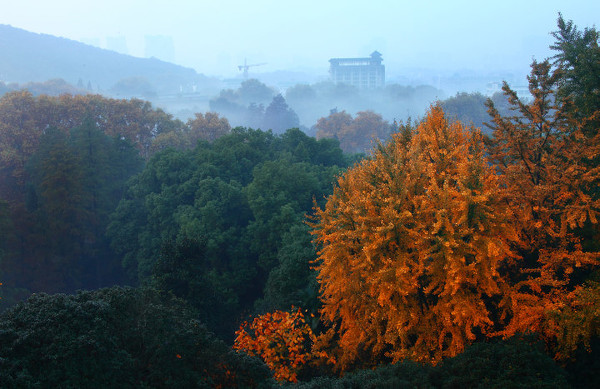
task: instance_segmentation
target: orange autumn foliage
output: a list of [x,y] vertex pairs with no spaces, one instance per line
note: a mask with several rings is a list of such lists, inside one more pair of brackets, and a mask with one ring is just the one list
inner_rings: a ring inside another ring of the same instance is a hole
[[486,158],[482,135],[477,131],[470,131],[457,122],[450,123],[439,106],[433,106],[425,119],[416,129],[411,140],[404,134],[396,134],[391,141],[374,152],[373,157],[354,167],[341,176],[324,209],[316,209],[316,220],[312,225],[316,243],[321,247],[316,265],[323,303],[322,318],[333,327],[320,340],[320,347],[334,351],[340,370],[362,366],[372,366],[387,358],[394,362],[403,359],[432,362],[457,354],[478,337],[495,332],[492,306],[496,298],[504,294],[507,287],[499,272],[505,261],[515,258],[508,242],[518,237],[509,220],[508,210],[497,195],[499,188],[497,176]]
[[340,141],[340,147],[343,151],[351,153],[364,152],[370,149],[375,141],[389,138],[390,124],[383,120],[382,116],[372,111],[371,110],[357,112],[355,119],[349,114],[344,111],[340,112],[333,112],[327,117],[320,118],[314,127],[317,129],[316,139],[327,138],[334,138]]
[[[555,313],[577,310],[581,296],[586,295],[582,282],[600,263],[599,252],[583,248],[581,231],[596,228],[600,203],[597,189],[600,185],[600,167],[596,158],[600,153],[600,135],[586,136],[583,131],[586,121],[576,119],[569,101],[558,98],[556,91],[561,76],[559,72],[551,72],[551,65],[546,61],[540,63],[534,62],[529,80],[530,90],[533,100],[527,105],[505,84],[503,88],[516,115],[502,118],[491,102],[487,103],[493,122],[494,137],[490,155],[496,164],[502,186],[499,194],[510,207],[512,221],[519,233],[519,243],[513,246],[522,259],[508,265],[505,276],[511,286],[501,302],[507,324],[501,334],[509,337],[519,332],[532,331],[543,335],[549,343],[558,342],[556,357],[568,357],[564,350],[573,350],[575,338],[564,334],[564,327],[556,318]],[[588,322],[581,327],[590,327]]]
[[322,355],[311,352],[311,345],[316,339],[310,327],[305,321],[302,312],[299,310],[292,312],[277,311],[256,317],[251,324],[244,322],[236,333],[236,338],[234,344],[234,349],[241,350],[251,355],[260,357],[274,373],[274,377],[279,381],[297,382],[297,375],[303,366]]
[[489,102],[494,137],[486,149],[481,134],[448,121],[439,106],[432,107],[425,120],[408,137],[406,132],[394,135],[391,141],[375,150],[372,156],[343,174],[323,209],[316,209],[312,232],[320,250],[316,265],[323,304],[322,317],[329,330],[318,338],[315,349],[334,353],[339,371],[405,359],[434,362],[461,352],[466,345],[478,339],[497,336],[509,337],[522,332],[540,333],[557,358],[566,358],[582,343],[589,346],[590,338],[600,333],[600,287],[591,278],[600,264],[598,248],[598,215],[600,211],[600,135],[582,131],[589,119],[575,119],[570,102],[555,96],[560,74],[551,72],[548,62],[534,63],[529,81],[533,101],[524,104],[506,84],[504,89],[515,116],[502,117]]

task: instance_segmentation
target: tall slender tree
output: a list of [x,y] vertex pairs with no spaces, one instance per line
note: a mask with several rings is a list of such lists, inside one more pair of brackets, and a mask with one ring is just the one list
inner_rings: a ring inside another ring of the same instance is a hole
[[522,331],[533,331],[543,334],[547,340],[561,342],[559,326],[553,319],[553,312],[564,310],[581,294],[582,283],[600,263],[600,252],[592,247],[585,248],[582,242],[582,232],[591,225],[596,225],[600,208],[600,198],[597,189],[600,184],[600,169],[592,162],[600,151],[600,135],[585,136],[587,119],[581,119],[569,96],[563,96],[558,88],[562,81],[562,70],[552,71],[549,61],[533,62],[529,83],[529,90],[534,100],[525,104],[505,82],[503,89],[515,114],[509,117],[501,117],[492,102],[488,101],[494,135],[490,155],[496,165],[501,183],[499,194],[510,207],[512,222],[519,232],[519,243],[513,246],[522,259],[507,264],[506,277],[511,286],[509,293],[505,294],[501,305],[505,308],[507,325],[502,332],[506,337]]
[[600,33],[594,28],[585,28],[582,32],[570,21],[565,21],[560,13],[557,23],[558,30],[552,33],[556,41],[550,48],[557,52],[554,59],[561,78],[558,95],[562,98],[568,98],[573,101],[574,115],[581,120],[585,120],[584,127],[584,132],[591,136],[598,132],[600,124],[600,95],[598,91],[600,87]]

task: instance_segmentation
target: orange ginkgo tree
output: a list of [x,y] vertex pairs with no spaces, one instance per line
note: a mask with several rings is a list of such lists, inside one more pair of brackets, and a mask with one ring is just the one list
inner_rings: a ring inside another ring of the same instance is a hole
[[442,357],[456,355],[477,338],[496,331],[497,303],[508,287],[499,272],[506,262],[516,260],[510,242],[518,238],[510,220],[509,210],[499,196],[498,176],[488,161],[481,133],[448,120],[439,106],[434,106],[410,137],[400,133],[374,151],[373,155],[341,176],[324,209],[317,209],[313,229],[314,238],[320,249],[316,266],[323,302],[322,317],[332,328],[320,337],[318,347],[336,355],[338,370],[342,370],[405,359],[437,363]]

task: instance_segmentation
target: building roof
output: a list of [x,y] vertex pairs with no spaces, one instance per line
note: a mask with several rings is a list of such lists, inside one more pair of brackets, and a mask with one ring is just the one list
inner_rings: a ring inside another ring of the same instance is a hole
[[369,57],[353,58],[332,58],[328,61],[332,64],[343,65],[369,65],[375,63],[381,63],[382,59],[382,54],[375,50]]

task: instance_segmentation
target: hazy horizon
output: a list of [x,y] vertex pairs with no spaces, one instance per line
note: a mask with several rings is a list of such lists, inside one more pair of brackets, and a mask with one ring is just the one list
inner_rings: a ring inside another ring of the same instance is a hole
[[525,72],[533,58],[542,59],[552,55],[548,47],[553,41],[550,32],[555,30],[558,12],[581,28],[595,25],[600,17],[600,3],[591,1],[532,1],[523,3],[512,0],[490,5],[464,1],[424,1],[414,4],[389,4],[385,1],[357,2],[329,1],[291,2],[260,0],[250,3],[228,0],[216,2],[162,1],[155,0],[119,2],[112,0],[97,2],[62,0],[47,2],[26,0],[5,5],[0,16],[0,23],[34,32],[59,36],[141,57],[153,54],[158,58],[191,68],[208,76],[230,77],[239,75],[238,65],[260,63],[265,64],[251,68],[251,72],[300,71],[326,75],[331,57],[365,57],[375,50],[381,51],[389,78],[398,77],[409,69],[428,69],[439,73],[469,70],[479,72]]

